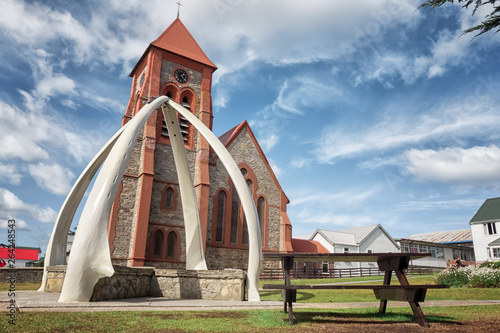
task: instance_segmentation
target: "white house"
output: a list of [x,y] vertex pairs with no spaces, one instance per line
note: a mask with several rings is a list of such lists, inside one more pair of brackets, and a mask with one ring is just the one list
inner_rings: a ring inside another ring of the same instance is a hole
[[500,260],[500,237],[498,231],[500,231],[500,198],[492,198],[486,200],[470,221],[471,230],[473,239],[476,261],[480,262],[490,260],[496,261]]
[[[334,231],[318,229],[311,235],[309,239],[318,242],[331,253],[373,253],[400,252],[400,247],[380,224],[365,226]],[[336,269],[346,268],[375,267],[375,263],[342,262],[338,262],[334,264]]]

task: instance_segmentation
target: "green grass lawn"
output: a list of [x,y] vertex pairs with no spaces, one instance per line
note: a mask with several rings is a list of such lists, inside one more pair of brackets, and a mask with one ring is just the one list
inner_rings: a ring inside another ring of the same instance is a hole
[[[17,325],[8,324],[7,312],[0,316],[0,332],[122,332],[126,331],[135,332],[140,328],[141,333],[154,332],[301,332],[311,330],[315,331],[318,325],[334,325],[347,322],[362,325],[366,323],[415,323],[410,307],[388,308],[385,315],[378,314],[378,308],[344,309],[297,309],[294,313],[297,324],[293,326],[288,326],[288,315],[279,310],[226,311],[144,312],[25,312],[17,313]],[[439,307],[425,306],[425,301],[422,305],[425,314],[430,323],[442,323],[452,325],[464,321],[494,321],[500,317],[500,305],[474,306],[461,307],[457,306]],[[346,302],[371,302],[376,301],[372,290],[298,290],[298,302],[311,303]],[[428,290],[426,300],[485,300],[500,299],[500,288],[481,289],[463,288]],[[381,277],[364,277],[347,279],[293,280],[292,284],[334,283],[338,282],[365,281],[370,284],[377,284]],[[433,283],[433,275],[410,277],[410,284],[426,284]],[[280,292],[263,290],[261,294],[262,300],[280,300]],[[15,290],[37,290],[40,285],[36,283],[18,283]],[[0,290],[8,290],[9,284],[0,282]],[[265,283],[284,283],[281,281],[261,281],[261,285]],[[396,278],[391,284],[397,284]]]
[[[297,302],[309,303],[350,302],[371,302],[376,301],[374,294],[372,290],[297,290]],[[449,289],[428,289],[425,300],[500,300],[500,288],[468,288],[464,287],[458,288],[453,287]],[[382,284],[382,281],[377,282],[372,280],[381,280],[381,277],[365,277],[361,278],[337,279],[296,280],[292,280],[291,283],[297,285],[305,284],[332,283],[343,283],[355,281],[372,281],[365,284]],[[408,277],[410,284],[434,284],[434,275],[416,275]],[[281,300],[281,291],[277,290],[262,290],[260,293],[262,300],[272,300],[276,301]],[[283,281],[260,281],[260,285],[265,284],[283,284]],[[393,277],[391,283],[395,285],[399,284],[397,278]]]
[[[10,325],[5,318],[0,320],[0,332],[137,332],[139,329],[141,333],[156,332],[304,332],[314,325],[329,325],[344,324],[345,322],[362,324],[366,323],[415,323],[410,308],[389,308],[386,315],[380,315],[377,308],[366,308],[362,309],[301,309],[295,312],[296,325],[289,327],[288,316],[279,310],[223,311],[147,312],[22,312],[17,314],[17,325]],[[447,323],[454,324],[458,322],[472,320],[478,321],[495,320],[500,316],[500,304],[489,306],[468,306],[466,311],[461,307],[426,307],[424,310],[430,323]]]

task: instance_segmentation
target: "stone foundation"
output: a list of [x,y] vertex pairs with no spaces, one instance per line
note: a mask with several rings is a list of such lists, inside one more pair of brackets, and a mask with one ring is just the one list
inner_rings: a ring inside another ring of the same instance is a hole
[[10,277],[14,275],[16,276],[16,282],[20,283],[21,282],[41,283],[43,274],[43,267],[24,267],[10,268],[7,266],[0,268],[0,281],[6,281]]
[[[214,300],[235,300],[240,301],[244,300],[246,272],[242,270],[227,269],[223,270],[193,271],[170,269],[156,269],[152,267],[126,267],[114,265],[115,273],[112,277],[101,278],[94,288],[91,301],[97,301],[138,297],[155,296],[176,299],[180,298]],[[61,292],[66,270],[66,266],[48,266],[45,292]]]
[[245,271],[232,269],[218,270],[196,271],[157,269],[152,281],[151,295],[156,296],[162,296],[168,298],[183,298],[213,300],[233,300],[240,301],[244,300],[245,282],[246,275]]
[[150,296],[150,287],[152,279],[154,275],[154,269],[150,267],[134,267],[114,266],[115,273],[112,277],[101,278],[95,286],[91,300],[92,301],[98,301],[129,298],[142,297]]

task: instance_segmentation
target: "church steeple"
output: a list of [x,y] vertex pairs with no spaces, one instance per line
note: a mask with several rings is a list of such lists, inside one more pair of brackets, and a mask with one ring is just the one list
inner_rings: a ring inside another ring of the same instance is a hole
[[[118,195],[110,225],[110,248],[116,263],[125,263],[132,266],[143,266],[145,262],[163,263],[168,266],[182,268],[185,254],[180,244],[184,243],[182,208],[175,203],[179,194],[177,175],[171,172],[173,165],[169,134],[161,112],[155,112],[151,116],[137,142],[123,181],[123,191]],[[132,82],[130,99],[122,123],[126,124],[153,96],[166,95],[189,110],[208,127],[212,128],[213,119],[211,90],[212,74],[218,68],[209,59],[178,17],[159,37],[150,44],[131,72]],[[179,116],[179,122],[188,157],[192,164],[194,186],[197,192],[203,239],[207,238],[208,209],[210,183],[209,174],[209,145],[185,118]],[[171,245],[175,243],[172,256],[163,253],[160,245],[166,242]],[[167,241],[168,237],[176,240]]]
[[154,46],[166,51],[170,52],[195,61],[213,68],[214,72],[218,67],[209,59],[193,37],[179,18],[176,18],[173,22],[156,40],[151,43],[130,74],[131,78],[133,76],[135,71],[152,46]]

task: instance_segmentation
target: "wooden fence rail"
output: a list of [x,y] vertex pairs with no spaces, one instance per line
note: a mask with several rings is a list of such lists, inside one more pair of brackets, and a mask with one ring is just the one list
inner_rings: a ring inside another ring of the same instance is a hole
[[[380,272],[378,268],[362,267],[363,268],[341,269],[330,269],[326,270],[310,269],[302,270],[304,269],[295,269],[291,271],[291,278],[296,279],[312,279],[335,278],[344,278],[370,276],[383,276],[384,272]],[[415,266],[410,266],[406,271],[406,275],[413,275],[430,274],[441,271],[443,268]],[[284,279],[283,270],[280,268],[266,268],[261,274],[260,279],[267,280]]]

